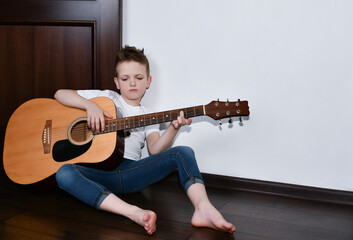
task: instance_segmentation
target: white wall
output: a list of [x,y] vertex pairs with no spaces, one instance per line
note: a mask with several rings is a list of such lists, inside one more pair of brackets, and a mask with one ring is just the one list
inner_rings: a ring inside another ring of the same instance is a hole
[[123,43],[143,48],[150,60],[153,82],[142,103],[159,111],[204,104],[214,99],[227,100],[245,99],[249,101],[251,116],[244,126],[223,124],[221,129],[212,119],[204,117],[194,119],[194,124],[183,129],[174,145],[189,145],[194,148],[202,172],[254,179],[342,190],[353,191],[353,96],[353,1],[335,0],[218,0],[124,0]]

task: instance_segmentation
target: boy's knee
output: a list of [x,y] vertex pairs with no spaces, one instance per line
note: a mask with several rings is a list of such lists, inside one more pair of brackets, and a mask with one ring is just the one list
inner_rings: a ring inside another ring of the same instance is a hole
[[195,155],[193,149],[191,147],[185,146],[179,146],[175,147],[175,150],[181,154],[183,155],[195,157],[193,156]]
[[66,164],[62,166],[61,166],[56,173],[55,177],[57,182],[59,186],[60,187],[61,187],[66,185],[74,179],[72,179],[73,177],[74,165],[72,164]]

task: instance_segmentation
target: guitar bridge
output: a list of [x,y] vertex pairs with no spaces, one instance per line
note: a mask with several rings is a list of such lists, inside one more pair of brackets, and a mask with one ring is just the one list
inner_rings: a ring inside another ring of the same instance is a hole
[[50,152],[51,147],[52,129],[52,120],[47,120],[43,130],[42,136],[42,140],[43,146],[44,154],[49,154]]

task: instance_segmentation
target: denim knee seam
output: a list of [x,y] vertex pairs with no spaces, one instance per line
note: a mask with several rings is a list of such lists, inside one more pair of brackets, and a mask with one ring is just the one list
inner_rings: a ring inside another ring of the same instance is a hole
[[184,160],[182,155],[178,152],[176,153],[175,153],[179,158],[181,160],[183,167],[184,170],[187,176],[190,177],[190,175],[185,166]]

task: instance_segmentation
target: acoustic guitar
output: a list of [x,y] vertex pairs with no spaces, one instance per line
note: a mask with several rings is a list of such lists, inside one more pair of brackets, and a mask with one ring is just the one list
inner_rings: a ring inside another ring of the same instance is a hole
[[[86,111],[66,106],[53,99],[43,98],[28,100],[15,110],[7,125],[4,144],[3,161],[5,171],[7,175],[13,182],[24,185],[36,183],[51,177],[63,165],[69,163],[82,163],[95,165],[103,163],[113,155],[118,143],[117,133],[129,129],[167,122],[174,120],[179,116],[180,111],[184,111],[185,118],[189,118],[206,115],[216,120],[236,116],[249,116],[248,102],[239,100],[234,102],[224,101],[213,101],[205,105],[135,116],[122,118],[105,119],[105,131],[97,133],[88,128],[86,118]],[[113,116],[116,116],[116,110],[113,101],[105,97],[90,99]]]

